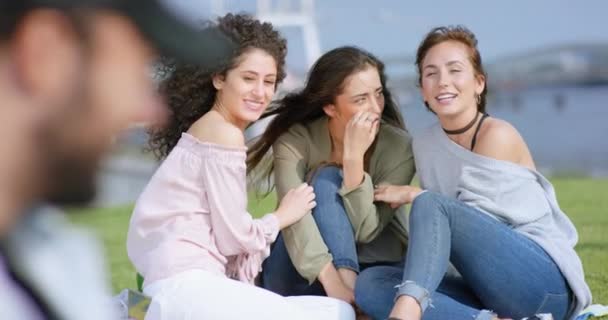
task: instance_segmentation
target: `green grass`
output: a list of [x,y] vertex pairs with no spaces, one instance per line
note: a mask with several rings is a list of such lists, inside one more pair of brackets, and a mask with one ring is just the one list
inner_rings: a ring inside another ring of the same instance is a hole
[[[594,303],[608,304],[608,248],[608,179],[564,178],[560,177],[551,180],[555,187],[561,207],[569,216],[577,227],[579,235],[579,242],[576,248],[583,262],[587,281],[592,291],[594,298]],[[75,210],[79,212],[70,216],[75,223],[89,227],[97,233],[104,243],[111,273],[113,291],[117,292],[124,288],[136,288],[135,272],[127,257],[125,246],[126,236],[132,205],[113,208]],[[266,198],[261,200],[250,198],[250,211],[255,217],[274,209],[276,200],[273,194]]]

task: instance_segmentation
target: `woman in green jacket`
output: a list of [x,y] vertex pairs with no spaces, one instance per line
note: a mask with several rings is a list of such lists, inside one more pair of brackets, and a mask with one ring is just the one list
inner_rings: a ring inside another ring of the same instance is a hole
[[[415,171],[410,138],[390,91],[386,87],[386,77],[383,63],[366,51],[353,47],[341,47],[330,51],[319,58],[310,71],[305,87],[300,91],[289,94],[275,104],[265,116],[274,116],[263,135],[252,147],[248,161],[249,170],[262,171],[268,178],[273,171],[279,200],[290,189],[306,181],[310,182],[316,192],[317,206],[300,221],[282,231],[263,267],[263,287],[283,295],[318,294],[338,298],[353,304],[353,289],[358,272],[369,265],[402,263],[407,237],[405,212],[384,203],[374,203],[374,186],[385,184],[409,184]],[[264,172],[262,162],[272,146],[272,165]]]

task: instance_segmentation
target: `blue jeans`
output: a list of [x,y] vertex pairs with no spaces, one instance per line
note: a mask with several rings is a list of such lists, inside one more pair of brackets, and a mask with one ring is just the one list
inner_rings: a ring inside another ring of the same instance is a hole
[[[316,170],[312,183],[316,198],[317,205],[312,212],[313,217],[325,243],[333,257],[333,263],[336,268],[347,268],[359,273],[359,266],[353,228],[350,222],[339,193],[343,181],[341,169],[334,166],[326,166]],[[288,255],[282,235],[280,234],[273,245],[270,256],[263,262],[262,281],[263,287],[281,295],[326,295],[318,280],[311,285],[297,272]]]
[[[539,313],[552,313],[555,320],[568,317],[572,300],[572,293],[565,279],[556,265],[543,249],[530,239],[515,231],[511,227],[464,203],[428,191],[419,195],[412,204],[410,216],[410,232],[409,245],[404,268],[383,266],[366,269],[358,277],[355,289],[355,301],[362,310],[376,320],[388,317],[397,296],[407,295],[416,299],[421,306],[424,320],[439,319],[490,319],[495,315],[517,319]],[[463,277],[459,280],[444,277],[450,261]]]

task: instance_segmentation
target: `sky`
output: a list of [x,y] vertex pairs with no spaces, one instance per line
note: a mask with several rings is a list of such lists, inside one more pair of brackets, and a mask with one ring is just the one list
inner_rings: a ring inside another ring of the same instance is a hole
[[[382,58],[403,57],[412,57],[425,34],[433,27],[442,25],[463,24],[476,34],[482,56],[486,61],[549,46],[576,43],[608,43],[608,0],[583,0],[579,1],[559,0],[517,0],[509,1],[475,0],[452,1],[448,0],[417,1],[403,0],[316,0],[315,5],[315,19],[319,32],[321,52],[343,45],[356,45],[366,49]],[[182,9],[186,8],[189,15],[208,16],[214,3],[222,2],[226,11],[255,13],[256,0],[165,0]],[[297,69],[306,69],[304,46],[300,30],[293,28],[281,28],[281,32],[287,36],[289,49],[288,64]],[[296,0],[282,2],[300,3]],[[269,0],[278,5],[278,0]]]
[[[454,24],[463,24],[472,30],[478,37],[480,49],[485,57],[492,58],[536,47],[575,41],[602,41],[608,43],[608,22],[605,15],[608,10],[608,1],[594,0],[570,1],[566,0],[506,1],[479,0],[463,1],[431,1],[352,0],[348,1],[317,1],[318,9],[319,28],[328,31],[322,42],[324,46],[331,47],[347,42],[355,42],[378,51],[378,55],[391,55],[403,53],[413,54],[422,38],[434,26]],[[345,13],[338,19],[329,19],[342,11]],[[349,9],[342,8],[340,3],[349,3]]]

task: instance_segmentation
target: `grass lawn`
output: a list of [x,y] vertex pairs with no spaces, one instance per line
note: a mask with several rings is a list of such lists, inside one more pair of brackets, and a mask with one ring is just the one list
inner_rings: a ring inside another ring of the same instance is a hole
[[[587,281],[592,291],[594,298],[594,303],[608,305],[608,179],[562,178],[551,179],[555,187],[561,207],[569,216],[577,227],[579,235],[579,242],[576,248],[583,262]],[[132,205],[113,208],[73,210],[78,212],[70,216],[75,223],[91,228],[96,232],[103,241],[106,249],[109,266],[111,273],[113,291],[117,292],[124,288],[136,288],[135,271],[128,260],[125,247],[126,236]],[[254,216],[258,216],[273,209],[276,201],[273,195],[261,200],[250,199],[250,211]]]

